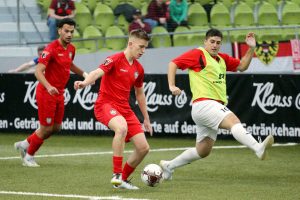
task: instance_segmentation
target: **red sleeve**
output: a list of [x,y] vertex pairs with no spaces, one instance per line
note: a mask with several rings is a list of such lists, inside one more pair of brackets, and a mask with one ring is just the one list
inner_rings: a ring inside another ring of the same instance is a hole
[[51,59],[52,55],[52,51],[51,46],[47,46],[43,51],[39,58],[38,62],[43,64],[47,67],[48,64]]
[[221,53],[219,53],[219,56],[223,58],[225,62],[226,66],[226,71],[235,71],[233,72],[237,71],[237,67],[239,66],[240,62],[240,60],[232,57],[227,54]]
[[69,1],[69,7],[71,10],[75,10],[75,6],[74,1]]
[[49,8],[56,10],[57,6],[57,0],[52,0],[50,5]]
[[135,29],[138,29],[139,28],[135,22],[132,22],[129,26],[129,32],[130,32]]
[[135,87],[139,88],[143,86],[144,78],[144,68],[143,70],[142,66],[140,66],[139,75],[134,84]]
[[151,26],[146,22],[144,22],[145,26],[143,29],[146,33],[151,33]]
[[[203,56],[203,52],[201,50],[197,49],[193,49],[191,50],[186,52],[171,61],[173,62],[177,65],[179,69],[184,70],[188,68],[196,68],[200,67],[199,59],[202,54]],[[206,64],[207,63],[204,63],[204,67]],[[204,62],[206,62],[205,59],[204,60]],[[204,58],[204,56],[202,57]]]
[[147,18],[153,19],[157,21],[159,20],[159,18],[156,14],[157,6],[155,5],[156,3],[155,1],[151,1],[148,7],[147,11],[147,15],[146,19]]
[[106,73],[108,72],[113,68],[115,64],[113,63],[115,63],[112,57],[107,57],[103,63],[101,64],[100,64],[99,68],[101,69]]

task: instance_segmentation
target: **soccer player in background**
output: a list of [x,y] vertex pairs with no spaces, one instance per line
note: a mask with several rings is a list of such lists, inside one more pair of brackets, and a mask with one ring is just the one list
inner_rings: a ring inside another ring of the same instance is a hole
[[227,102],[226,85],[226,71],[243,71],[247,70],[252,59],[256,45],[256,42],[254,33],[247,33],[245,41],[249,48],[245,55],[240,60],[223,53],[218,53],[222,44],[223,35],[218,29],[209,29],[206,34],[206,38],[204,42],[204,48],[200,47],[186,52],[173,60],[169,63],[168,76],[169,89],[173,95],[181,95],[181,89],[175,86],[175,75],[178,68],[182,70],[188,69],[193,102],[191,114],[194,121],[197,126],[197,135],[195,147],[188,149],[170,161],[163,160],[159,161],[164,171],[163,176],[165,180],[171,180],[174,169],[185,165],[199,159],[207,157],[210,153],[216,140],[218,129],[225,129],[230,130],[234,138],[239,142],[254,151],[257,157],[262,160],[265,159],[266,149],[274,143],[274,139],[272,135],[267,136],[263,143],[258,143],[253,137],[242,125],[238,117],[226,107]]
[[[133,189],[140,189],[128,182],[128,177],[132,174],[136,167],[138,166],[149,151],[149,145],[147,141],[141,124],[131,108],[129,102],[131,88],[134,87],[135,91],[136,99],[144,119],[143,123],[146,131],[152,135],[152,128],[146,106],[145,96],[143,86],[144,74],[144,70],[141,64],[137,61],[144,53],[150,39],[146,32],[140,29],[135,29],[130,32],[127,46],[124,52],[117,53],[109,57],[95,70],[90,73],[84,81],[77,81],[73,84],[75,89],[81,89],[94,82],[102,76],[98,97],[95,103],[94,110],[95,115],[98,121],[110,128],[115,134],[112,142],[113,156],[112,160],[113,164],[113,175],[111,182],[114,188]],[[133,141],[134,151],[129,157],[123,168],[122,167],[125,142]]]
[[32,60],[28,62],[24,63],[16,68],[14,69],[9,70],[8,72],[11,73],[16,73],[26,71],[30,72],[34,72],[35,71],[33,67],[37,65],[38,63],[38,59],[39,57],[42,53],[45,48],[44,44],[43,46],[39,46],[37,49],[38,57],[36,57]]
[[69,79],[71,71],[81,76],[87,76],[87,72],[84,72],[73,63],[73,60],[75,56],[75,48],[71,43],[71,42],[76,24],[71,18],[65,18],[59,22],[58,27],[59,38],[48,45],[39,58],[39,62],[36,68],[35,75],[39,83],[36,89],[36,98],[38,106],[38,112],[40,127],[28,137],[25,140],[17,142],[14,145],[17,150],[20,151],[23,162],[23,166],[32,167],[40,167],[35,161],[33,157],[43,143],[45,139],[49,138],[54,133],[60,131],[64,113],[64,89]]

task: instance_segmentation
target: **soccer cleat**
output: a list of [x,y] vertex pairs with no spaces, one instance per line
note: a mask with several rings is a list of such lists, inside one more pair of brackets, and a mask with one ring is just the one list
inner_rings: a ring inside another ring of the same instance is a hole
[[30,167],[40,167],[40,165],[38,165],[35,161],[33,156],[27,157],[26,155],[23,159],[23,166]]
[[274,141],[274,139],[273,135],[268,135],[262,143],[259,144],[261,145],[259,149],[256,153],[257,157],[261,160],[264,160],[266,157],[266,152],[267,154],[266,150],[273,145]]
[[26,154],[27,150],[28,149],[23,148],[21,144],[22,144],[22,141],[18,141],[20,142],[15,142],[14,144],[14,148],[18,151],[20,152],[21,158],[23,160]]
[[132,190],[136,190],[140,189],[138,187],[133,185],[131,182],[126,180],[127,181],[121,181],[123,182],[119,185],[113,185],[113,188],[118,189],[125,189]]
[[161,166],[163,170],[163,174],[162,175],[164,180],[172,180],[172,175],[174,171],[175,170],[170,169],[168,166],[170,161],[161,160],[160,162],[160,166]]
[[122,177],[121,173],[114,173],[111,180],[111,182],[115,187],[115,185],[118,186],[122,184]]

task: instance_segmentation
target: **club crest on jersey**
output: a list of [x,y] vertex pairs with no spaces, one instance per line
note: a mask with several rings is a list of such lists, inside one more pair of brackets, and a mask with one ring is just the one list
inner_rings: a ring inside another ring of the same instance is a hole
[[69,56],[72,60],[72,54],[73,56],[72,52],[69,52]]
[[278,51],[279,46],[278,42],[274,41],[263,41],[261,42],[257,42],[256,48],[255,49],[255,53],[256,55],[259,59],[261,61],[265,64],[268,65],[271,63],[276,56]]
[[134,76],[136,80],[139,75],[138,71],[135,71]]
[[41,56],[42,58],[46,58],[49,53],[50,52],[44,51],[43,51]]
[[52,118],[46,118],[46,123],[49,124],[52,122]]
[[107,65],[113,62],[114,61],[110,58],[106,58],[106,59],[103,64],[104,65],[106,66]]
[[111,115],[116,115],[117,113],[117,111],[113,109],[111,109],[110,112]]

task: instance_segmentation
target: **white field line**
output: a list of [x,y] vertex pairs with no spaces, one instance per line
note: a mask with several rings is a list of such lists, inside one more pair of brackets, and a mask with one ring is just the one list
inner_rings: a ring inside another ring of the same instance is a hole
[[[114,153],[111,151],[105,151],[103,152],[94,152],[76,153],[71,153],[59,154],[41,155],[36,155],[35,157],[45,158],[46,157],[62,157],[79,156],[98,155],[105,155]],[[185,150],[192,147],[183,147],[179,148],[167,148],[151,149],[150,152],[159,152],[172,151]],[[234,146],[214,146],[213,149],[238,149],[247,148],[246,146],[242,145],[236,145]],[[292,146],[300,145],[297,143],[288,143],[282,144],[276,143],[278,144],[273,144],[272,148],[273,147],[277,147]],[[20,156],[16,156],[12,157],[0,157],[0,160],[5,160],[20,159]],[[129,151],[124,151],[124,153],[130,153],[134,152],[131,150],[127,150]]]
[[118,196],[90,196],[71,194],[59,194],[43,193],[25,192],[7,191],[0,191],[0,194],[9,195],[15,195],[28,196],[32,196],[49,197],[53,197],[68,198],[72,198],[94,200],[149,200],[147,199],[127,198],[125,198]]

